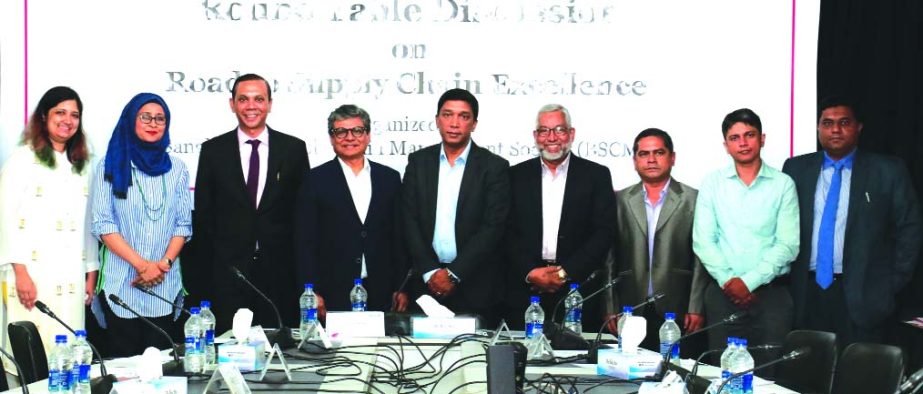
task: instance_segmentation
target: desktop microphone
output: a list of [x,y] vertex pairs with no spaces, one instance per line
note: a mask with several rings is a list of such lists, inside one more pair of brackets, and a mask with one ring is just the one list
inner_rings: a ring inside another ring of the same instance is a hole
[[278,309],[273,301],[248,280],[240,270],[234,266],[230,266],[229,268],[234,277],[246,284],[266,301],[272,308],[277,318],[277,322],[279,327],[275,332],[267,332],[267,339],[273,344],[278,344],[281,349],[286,350],[295,347],[295,343],[290,329],[283,324],[281,316]]
[[[91,392],[94,394],[108,394],[111,390],[113,383],[118,379],[113,375],[109,375],[101,355],[94,345],[87,339],[87,343],[99,361],[101,377],[91,379]],[[76,332],[68,325],[52,312],[44,303],[39,300],[35,300],[35,307],[41,312],[55,320],[70,332],[76,336]]]
[[[13,364],[16,369],[18,376],[21,389],[23,394],[29,394],[29,391],[23,375],[22,370],[19,364],[11,354],[2,349],[2,346],[0,346],[0,354],[8,358]],[[3,378],[6,379],[5,375]],[[37,300],[36,304],[39,302]]]
[[804,357],[811,353],[811,349],[808,347],[801,347],[786,354],[781,357],[774,360],[752,368],[732,374],[731,376],[721,382],[715,394],[720,394],[727,383],[737,378],[749,373],[772,366],[779,363],[788,361]]
[[172,302],[167,299],[156,294],[151,288],[144,286],[140,284],[135,284],[135,288],[160,300],[169,304],[175,308],[180,310],[186,314],[187,316],[191,316],[191,311],[185,308],[181,305],[177,303]]
[[[702,352],[695,361],[693,367],[683,380],[687,382],[694,377],[697,376],[697,371],[702,359],[706,356],[712,354],[725,351],[727,347],[722,348],[712,349]],[[778,344],[764,344],[746,348],[749,352],[767,350],[772,350],[781,348],[782,346]]]
[[745,311],[740,311],[729,316],[717,322],[690,333],[683,335],[672,343],[666,353],[663,354],[663,359],[659,370],[657,374],[655,374],[654,379],[659,380],[666,374],[668,363],[669,365],[669,360],[674,348],[682,341],[687,338],[726,324],[736,321],[746,316],[749,312]]
[[160,333],[168,340],[172,347],[173,361],[163,364],[163,375],[170,376],[186,376],[184,369],[183,363],[178,354],[181,348],[175,343],[168,333],[154,323],[149,319],[141,315],[127,304],[115,294],[108,294],[108,298],[117,305],[127,310]]
[[[623,314],[619,313],[610,317],[602,323],[597,333],[595,340],[588,350],[588,362],[592,364],[597,363],[598,357],[598,350],[600,345],[602,333],[609,322],[620,317]],[[666,295],[663,293],[657,293],[648,297],[640,303],[632,307],[632,311],[636,310],[649,304],[657,301]]]
[[587,278],[574,289],[569,291],[557,302],[552,311],[551,320],[550,320],[552,324],[555,323],[557,314],[564,301],[571,295],[581,289],[595,278],[603,269],[598,269],[592,272]]
[[903,383],[899,387],[895,392],[895,394],[911,394],[917,392],[923,382],[923,369],[920,369],[915,372]]
[[[552,320],[546,327],[547,336],[550,340],[552,348],[558,350],[586,350],[590,348],[589,342],[582,337],[582,335],[566,328],[561,324],[557,323]],[[612,287],[620,281],[621,277],[617,277],[609,282],[597,291],[584,298],[584,303]]]

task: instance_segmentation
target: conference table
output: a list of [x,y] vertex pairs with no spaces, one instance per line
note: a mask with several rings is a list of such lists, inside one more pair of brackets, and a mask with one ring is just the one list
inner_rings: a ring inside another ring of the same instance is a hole
[[[259,381],[259,371],[243,373],[243,377],[253,392],[329,392],[352,393],[425,393],[442,394],[487,393],[487,363],[486,350],[492,338],[485,335],[466,335],[451,340],[396,337],[347,339],[336,349],[325,349],[316,344],[306,344],[300,349],[291,349],[284,352],[292,377],[288,380],[277,357],[270,361],[271,368],[263,380]],[[558,363],[528,363],[525,371],[524,392],[628,393],[638,392],[641,383],[597,375],[595,364],[587,364],[584,358],[586,351],[554,351]],[[108,371],[122,378],[132,379],[134,363],[132,359],[107,360]],[[188,393],[202,393],[211,377],[210,373],[188,377]],[[795,392],[758,379],[755,385],[755,394],[786,394]],[[714,378],[721,374],[718,368],[704,365],[699,368],[699,377]],[[47,393],[47,381],[40,381],[29,385],[30,393]],[[693,360],[682,360],[671,368],[682,373],[692,368]],[[697,389],[690,386],[690,393],[702,392],[702,386]],[[21,388],[14,388],[3,393],[19,393]],[[209,392],[229,392],[226,388]],[[170,360],[165,350],[163,360]]]

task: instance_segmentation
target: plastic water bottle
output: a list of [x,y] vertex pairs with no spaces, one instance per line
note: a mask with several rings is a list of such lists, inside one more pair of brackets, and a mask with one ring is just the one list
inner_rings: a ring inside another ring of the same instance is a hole
[[217,361],[216,357],[215,338],[215,332],[216,318],[210,308],[210,301],[204,300],[200,302],[200,315],[203,338],[204,357],[203,370],[208,366],[215,365]]
[[582,315],[583,297],[577,290],[578,285],[574,283],[570,285],[570,290],[569,294],[565,300],[565,305],[566,313],[564,323],[565,328],[573,331],[578,334],[582,334]]
[[203,365],[204,357],[202,345],[202,330],[200,312],[200,307],[193,307],[190,309],[191,315],[187,320],[184,326],[185,345],[184,366],[184,371],[188,373],[201,373],[203,370]]
[[71,384],[72,363],[73,359],[70,350],[67,345],[67,335],[57,335],[55,338],[55,344],[48,357],[48,369],[49,373],[48,380],[48,393],[71,393]]
[[[739,339],[739,343],[738,348],[729,362],[729,370],[732,375],[752,368],[754,367],[754,360],[747,350],[747,339]],[[733,394],[753,394],[753,372],[748,373],[735,379],[727,384],[732,386]]]
[[737,349],[738,338],[734,337],[727,337],[727,347],[722,354],[720,358],[721,380],[725,380],[729,378],[731,374],[730,369],[730,360],[734,355],[736,353]]
[[667,312],[665,315],[665,321],[661,326],[659,330],[660,350],[661,355],[666,357],[667,352],[671,352],[669,357],[671,361],[675,361],[679,360],[680,346],[679,344],[674,344],[681,336],[681,331],[675,320],[675,313]]
[[91,392],[90,381],[90,373],[93,355],[92,350],[87,341],[85,330],[77,330],[75,339],[70,348],[73,364],[72,370],[73,394],[88,394]]
[[299,303],[300,305],[300,324],[299,331],[302,339],[313,339],[317,331],[316,329],[317,319],[317,298],[313,289],[313,284],[308,283],[304,285],[304,291],[300,297]]
[[366,290],[362,285],[362,281],[361,277],[354,280],[354,286],[349,295],[350,297],[350,302],[352,307],[352,311],[366,311],[367,300],[368,298],[368,294]]
[[530,306],[526,309],[524,317],[525,323],[525,334],[526,338],[531,338],[539,336],[543,333],[543,325],[545,318],[545,314],[540,304],[540,298],[537,296],[531,296],[530,301]]
[[632,316],[633,311],[633,307],[629,306],[623,306],[622,314],[617,320],[618,348],[620,352],[622,348],[622,330],[625,323],[628,317]]

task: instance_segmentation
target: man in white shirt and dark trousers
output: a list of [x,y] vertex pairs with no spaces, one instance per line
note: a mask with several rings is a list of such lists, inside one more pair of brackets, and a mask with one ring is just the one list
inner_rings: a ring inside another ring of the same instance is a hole
[[400,176],[394,169],[368,160],[365,154],[371,139],[371,121],[368,113],[361,108],[350,104],[340,106],[329,115],[327,123],[329,140],[337,157],[309,171],[302,183],[296,204],[295,238],[296,274],[300,283],[313,283],[318,299],[318,315],[323,320],[327,311],[350,311],[349,293],[356,278],[361,278],[369,294],[367,310],[389,311],[405,311],[408,304],[408,292],[397,292],[409,268],[403,246],[398,217],[400,182]]

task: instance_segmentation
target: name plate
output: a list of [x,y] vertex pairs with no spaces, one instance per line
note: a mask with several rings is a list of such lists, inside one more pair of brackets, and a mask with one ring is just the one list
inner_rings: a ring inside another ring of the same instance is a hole
[[384,313],[380,311],[367,311],[365,312],[328,312],[326,318],[326,330],[328,335],[332,339],[371,337],[385,337],[385,324]]
[[248,372],[253,371],[257,371],[263,368],[265,361],[264,350],[264,342],[251,342],[246,344],[230,343],[226,343],[218,346],[218,350],[217,359],[219,366],[227,365],[235,367],[240,371]]
[[477,327],[477,323],[476,318],[472,317],[412,317],[412,329],[414,338],[426,338],[451,339],[459,335],[466,334],[475,334]]
[[133,380],[119,381],[114,382],[110,393],[123,394],[187,394],[187,377],[164,376],[159,378],[148,381]]

